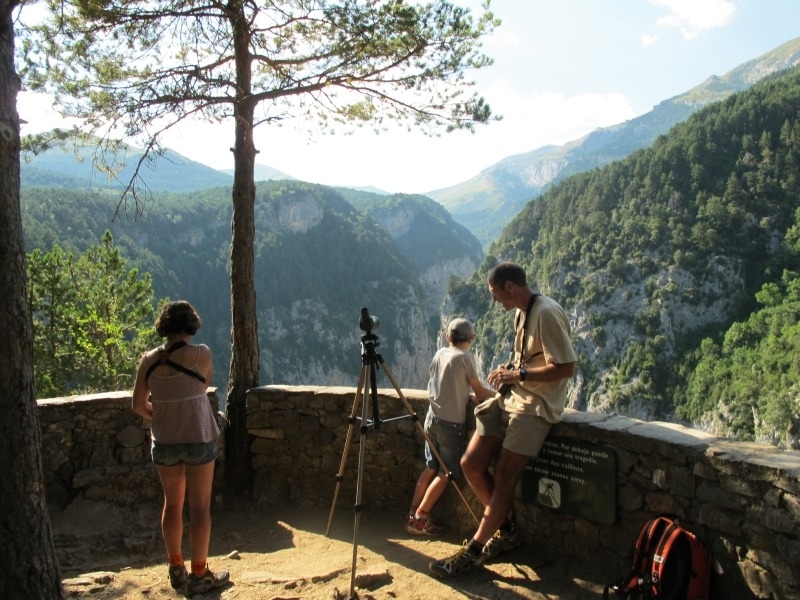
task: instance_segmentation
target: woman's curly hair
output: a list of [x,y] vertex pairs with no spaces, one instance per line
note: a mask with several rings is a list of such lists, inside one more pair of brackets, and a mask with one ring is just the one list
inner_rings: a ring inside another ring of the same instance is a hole
[[195,334],[201,327],[201,320],[197,312],[191,304],[186,301],[181,300],[164,303],[160,313],[155,322],[155,328],[158,335],[164,337],[173,334],[185,333],[191,336]]

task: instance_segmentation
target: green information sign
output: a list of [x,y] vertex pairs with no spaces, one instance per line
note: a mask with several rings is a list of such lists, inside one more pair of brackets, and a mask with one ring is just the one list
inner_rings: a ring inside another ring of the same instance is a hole
[[606,525],[614,524],[616,520],[617,488],[617,457],[613,449],[569,438],[549,436],[537,457],[532,459],[523,472],[521,479],[521,488],[523,501],[550,508],[562,513],[585,518],[593,522]]

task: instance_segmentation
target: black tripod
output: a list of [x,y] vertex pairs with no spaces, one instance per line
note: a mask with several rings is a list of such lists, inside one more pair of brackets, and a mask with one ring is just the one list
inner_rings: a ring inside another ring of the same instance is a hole
[[[363,476],[366,434],[371,426],[378,430],[382,422],[388,422],[410,417],[424,437],[436,459],[476,522],[480,522],[455,481],[453,476],[410,405],[376,349],[379,344],[378,336],[371,331],[379,326],[378,318],[369,315],[368,308],[362,308],[359,325],[362,331],[366,332],[361,338],[361,348],[362,366],[353,406],[348,421],[349,425],[332,504],[325,535],[329,534],[356,422],[360,421],[360,436],[354,517],[353,551],[351,571],[349,599],[353,600],[358,597],[355,593],[355,585],[360,514],[362,509]],[[409,414],[382,421],[379,415],[376,372],[379,364],[382,368]],[[367,394],[370,389],[372,408],[372,419],[368,419],[368,403],[362,400]],[[356,416],[361,406],[361,417]]]

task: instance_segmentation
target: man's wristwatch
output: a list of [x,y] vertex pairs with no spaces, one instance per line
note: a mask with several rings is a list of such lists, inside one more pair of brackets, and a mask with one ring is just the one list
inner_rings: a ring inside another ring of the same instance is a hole
[[527,371],[525,367],[520,367],[519,369],[519,373],[520,381],[526,381]]

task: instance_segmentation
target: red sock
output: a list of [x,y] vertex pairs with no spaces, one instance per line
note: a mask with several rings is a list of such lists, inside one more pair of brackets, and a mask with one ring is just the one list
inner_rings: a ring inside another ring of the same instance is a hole
[[177,555],[170,555],[169,558],[169,566],[176,566],[181,565],[185,564],[184,563],[183,555],[179,554]]
[[192,572],[196,577],[201,577],[205,574],[208,569],[208,565],[207,562],[200,563],[196,563],[192,562]]

